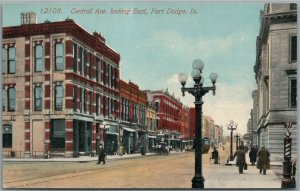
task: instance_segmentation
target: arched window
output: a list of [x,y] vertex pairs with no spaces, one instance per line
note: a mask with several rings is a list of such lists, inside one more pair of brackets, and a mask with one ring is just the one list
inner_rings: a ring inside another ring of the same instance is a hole
[[61,85],[57,85],[56,87],[55,85],[55,111],[62,111],[63,105],[63,87]]
[[12,87],[8,89],[8,111],[15,111],[16,98],[15,89],[16,88]]
[[12,126],[9,124],[4,124],[3,127],[3,148],[11,148],[12,146]]
[[43,70],[43,46],[39,44],[35,46],[35,72],[42,72]]
[[35,111],[41,111],[42,109],[42,101],[43,91],[42,87],[38,86],[36,88],[35,86],[34,97],[34,102],[35,106],[34,104]]
[[56,43],[55,46],[55,69],[56,71],[60,71],[64,69],[64,45],[61,43]]

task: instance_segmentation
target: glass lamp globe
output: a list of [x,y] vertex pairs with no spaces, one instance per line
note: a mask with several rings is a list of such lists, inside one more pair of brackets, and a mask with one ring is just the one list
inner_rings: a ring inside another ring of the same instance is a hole
[[204,63],[199,59],[195,59],[192,64],[193,69],[196,69],[202,71],[204,67]]

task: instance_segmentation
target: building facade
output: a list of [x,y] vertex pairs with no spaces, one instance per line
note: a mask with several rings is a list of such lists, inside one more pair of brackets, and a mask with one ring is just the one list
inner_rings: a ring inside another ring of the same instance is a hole
[[[157,113],[158,123],[157,129],[159,132],[157,135],[157,142],[163,141],[167,143],[167,145],[175,149],[179,149],[181,144],[181,137],[182,133],[181,131],[183,123],[186,126],[186,122],[181,122],[181,112],[185,112],[187,110],[183,110],[183,104],[179,100],[169,93],[167,89],[165,91],[163,90],[154,91],[146,90],[143,92],[147,93],[148,101],[149,103],[154,104],[157,109]],[[187,114],[182,114],[185,116]]]
[[[3,146],[4,156],[9,152],[15,152],[18,157],[31,157],[47,155],[63,155],[67,157],[76,157],[80,155],[95,155],[97,144],[104,143],[104,134],[118,133],[119,106],[119,67],[120,55],[106,45],[105,40],[99,33],[95,32],[91,35],[72,20],[68,19],[64,21],[36,23],[36,14],[31,12],[21,14],[21,26],[3,27],[2,62],[2,92]],[[102,126],[106,122],[106,127]]]
[[156,145],[156,141],[155,141],[157,137],[156,138],[158,122],[157,113],[157,109],[153,104],[149,103],[148,102],[146,113],[146,124],[147,136],[147,140],[146,151],[152,151],[152,148]]
[[271,160],[282,160],[283,156],[283,138],[286,131],[283,124],[287,121],[292,122],[294,127],[291,131],[293,140],[292,151],[294,157],[296,153],[296,127],[297,99],[297,36],[298,29],[297,24],[297,5],[294,3],[267,3],[261,16],[261,26],[259,35],[257,38],[257,54],[256,63],[254,69],[256,75],[258,108],[257,113],[257,131],[258,145],[267,147],[271,153]]
[[130,153],[138,151],[142,147],[147,148],[147,140],[146,117],[147,94],[139,89],[137,85],[131,82],[127,83],[120,79],[120,97],[121,103],[120,101],[121,119],[121,131],[120,133],[122,140],[119,142],[124,145],[126,153],[130,154]]

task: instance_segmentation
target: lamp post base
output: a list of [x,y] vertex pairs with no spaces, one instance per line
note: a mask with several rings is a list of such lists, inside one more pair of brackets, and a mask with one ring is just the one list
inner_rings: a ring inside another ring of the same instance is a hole
[[202,176],[198,177],[195,176],[192,180],[192,188],[204,188],[204,182],[205,180]]

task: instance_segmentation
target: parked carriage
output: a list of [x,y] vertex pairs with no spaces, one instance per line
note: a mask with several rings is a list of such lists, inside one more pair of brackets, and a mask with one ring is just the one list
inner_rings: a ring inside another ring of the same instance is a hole
[[161,143],[157,143],[159,144],[153,147],[153,152],[158,154],[161,155],[168,155],[169,153],[169,149],[166,144],[165,142],[159,142]]

